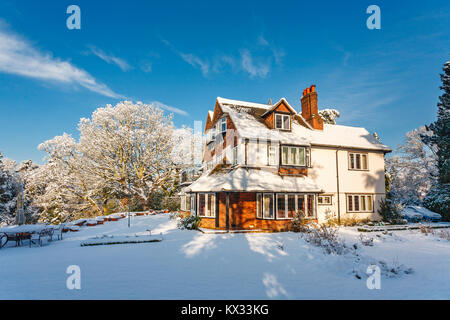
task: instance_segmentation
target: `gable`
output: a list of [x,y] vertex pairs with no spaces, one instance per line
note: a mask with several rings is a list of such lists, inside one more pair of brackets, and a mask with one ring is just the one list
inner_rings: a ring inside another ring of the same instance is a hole
[[292,110],[285,105],[284,103],[280,103],[276,108],[272,110],[272,113],[280,112],[285,113],[293,114]]

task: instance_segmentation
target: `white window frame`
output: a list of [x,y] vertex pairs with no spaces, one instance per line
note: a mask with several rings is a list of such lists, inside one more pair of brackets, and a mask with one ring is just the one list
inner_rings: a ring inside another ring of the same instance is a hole
[[[289,131],[291,127],[291,116],[288,114],[275,113],[274,118],[274,128],[280,130],[284,130]],[[281,127],[278,127],[277,124],[277,118],[278,118],[281,117]],[[287,129],[285,126],[285,119],[288,119],[288,124]]]
[[[330,205],[334,204],[332,202],[332,195],[320,195],[322,196],[318,196],[317,201],[319,206],[320,205]],[[329,199],[329,202],[327,202],[323,201],[324,200],[326,199]],[[322,201],[321,203],[321,199]]]
[[[257,202],[256,209],[256,218],[266,220],[290,220],[294,219],[288,216],[289,199],[289,195],[295,195],[295,212],[298,212],[298,201],[299,197],[303,197],[304,201],[305,211],[305,219],[317,219],[317,198],[315,194],[309,193],[257,193],[256,202]],[[274,218],[266,218],[264,215],[265,208],[264,199],[264,195],[268,195],[272,196],[273,202]],[[285,205],[285,218],[280,218],[278,214],[278,197],[284,197]],[[313,216],[307,216],[308,201],[308,196],[313,196]],[[259,200],[261,200],[262,207],[261,216],[262,217],[258,217],[258,212],[260,203]]]
[[[296,146],[282,145],[281,148],[281,165],[286,166],[307,167],[307,158],[306,153],[307,148],[302,146]],[[303,149],[303,164],[293,164],[291,161],[292,149],[296,149],[297,151],[297,156],[300,160],[299,153],[300,155],[300,150]],[[288,149],[287,155],[287,159],[285,159],[284,155],[285,155],[284,151],[284,147]]]
[[[272,145],[268,145],[268,164],[271,165],[276,165],[277,163],[277,156],[276,158],[277,152],[277,147]],[[272,157],[273,155],[273,159]]]
[[[374,194],[347,194],[346,197],[347,208],[347,212],[356,213],[373,213],[374,211]],[[357,198],[358,202],[358,210],[355,209],[355,203]],[[350,205],[350,199],[352,199],[352,204],[350,208]],[[364,203],[361,200],[363,199]]]
[[[275,220],[276,216],[275,200],[275,194],[273,193],[262,193],[262,218],[260,219],[269,220]],[[272,208],[273,216],[271,217],[265,217],[265,202],[264,200],[265,196],[271,196],[272,198]]]
[[195,200],[198,198],[194,195],[196,194],[194,194],[190,197],[191,203],[190,211],[192,215],[196,215],[197,214],[196,205]]
[[[199,216],[203,218],[215,218],[216,214],[216,194],[214,193],[198,193],[197,195],[197,199],[198,207],[200,204],[200,196],[203,195],[205,196],[205,215],[200,215],[200,211],[198,209],[198,216]],[[212,202],[212,206],[211,211],[213,215],[207,215],[209,207],[208,204],[208,198],[211,197],[212,197],[213,201]]]
[[[361,171],[365,171],[369,170],[369,155],[368,153],[354,152],[348,152],[348,169],[350,170]],[[366,159],[366,168],[363,168],[363,157],[367,158]],[[359,156],[359,161],[357,164],[357,156]],[[353,168],[352,166],[352,162],[351,160],[353,157]],[[359,163],[359,169],[358,167],[357,169],[358,165]]]

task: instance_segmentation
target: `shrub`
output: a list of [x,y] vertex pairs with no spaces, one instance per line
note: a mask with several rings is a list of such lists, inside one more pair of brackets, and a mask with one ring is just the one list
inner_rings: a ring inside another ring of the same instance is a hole
[[150,198],[150,208],[154,210],[162,210],[163,208],[163,202],[165,195],[164,191],[160,190],[155,190],[152,194]]
[[178,221],[178,228],[182,229],[193,230],[198,230],[201,220],[201,217],[193,215],[190,215]]
[[291,222],[291,230],[294,232],[304,232],[308,230],[305,220],[305,215],[303,211],[299,210],[300,211],[296,212]]
[[162,202],[162,207],[170,211],[178,211],[180,208],[180,198],[178,197],[166,197]]
[[378,210],[378,212],[382,218],[383,221],[395,224],[399,224],[403,220],[400,214],[400,207],[396,204],[390,199],[382,199],[380,202],[380,207]]
[[321,225],[320,227],[316,228],[310,228],[308,232],[304,234],[304,237],[307,242],[317,246],[323,248],[325,253],[330,254],[335,254],[340,255],[346,253],[346,247],[342,239],[338,235],[338,228],[329,227],[325,225]]

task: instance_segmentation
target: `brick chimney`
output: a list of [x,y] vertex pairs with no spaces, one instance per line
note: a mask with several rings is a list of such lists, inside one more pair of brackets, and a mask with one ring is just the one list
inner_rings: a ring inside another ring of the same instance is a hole
[[318,98],[315,85],[311,85],[311,86],[303,91],[303,95],[301,99],[302,117],[315,129],[319,130],[323,130],[323,120],[318,112]]

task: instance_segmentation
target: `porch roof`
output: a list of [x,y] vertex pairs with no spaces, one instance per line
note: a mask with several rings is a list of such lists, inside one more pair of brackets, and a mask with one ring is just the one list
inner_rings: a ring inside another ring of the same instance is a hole
[[261,169],[252,169],[240,167],[227,172],[221,172],[213,173],[209,175],[205,174],[185,189],[185,192],[191,193],[194,192],[216,192],[227,191],[234,192],[238,191],[245,192],[322,192],[322,190],[312,179],[305,176],[300,177],[286,176],[281,176],[276,173]]

